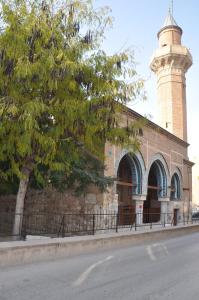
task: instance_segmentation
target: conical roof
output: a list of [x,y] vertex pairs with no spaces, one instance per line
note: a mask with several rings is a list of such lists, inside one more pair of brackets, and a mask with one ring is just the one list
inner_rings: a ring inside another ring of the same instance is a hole
[[165,21],[163,25],[163,28],[169,26],[178,26],[178,25],[175,20],[172,14],[171,15],[171,11],[169,9],[168,15],[166,17]]
[[163,25],[159,32],[158,33],[158,38],[159,36],[159,35],[164,29],[174,27],[178,29],[181,33],[182,35],[182,30],[178,25],[175,20],[170,10],[169,8],[169,10]]

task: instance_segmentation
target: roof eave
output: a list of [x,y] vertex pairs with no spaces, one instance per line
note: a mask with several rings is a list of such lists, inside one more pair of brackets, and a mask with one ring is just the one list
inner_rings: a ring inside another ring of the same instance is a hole
[[181,27],[174,25],[167,25],[169,26],[165,26],[162,28],[160,30],[157,34],[158,39],[160,34],[160,33],[165,30],[170,29],[178,29],[176,30],[180,31],[180,32],[182,36],[183,30],[182,31]]

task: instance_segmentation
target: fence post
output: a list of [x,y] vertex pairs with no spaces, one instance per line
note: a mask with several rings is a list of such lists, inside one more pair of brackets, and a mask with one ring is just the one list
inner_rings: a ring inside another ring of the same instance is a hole
[[118,227],[119,219],[119,215],[117,211],[116,218],[116,233],[118,233]]
[[63,215],[62,220],[62,237],[65,237],[65,215]]
[[24,222],[22,226],[22,231],[21,232],[22,234],[21,235],[24,241],[25,239],[26,241],[27,229],[26,231],[27,225],[28,215],[26,214],[24,214],[23,217]]
[[[135,215],[135,231],[137,231],[137,212]],[[138,216],[139,218],[139,215]]]
[[164,228],[165,226],[166,222],[165,218],[166,220],[166,214],[164,212]]
[[93,235],[95,235],[95,214],[93,214],[93,221],[92,219],[93,223],[92,221],[93,225]]

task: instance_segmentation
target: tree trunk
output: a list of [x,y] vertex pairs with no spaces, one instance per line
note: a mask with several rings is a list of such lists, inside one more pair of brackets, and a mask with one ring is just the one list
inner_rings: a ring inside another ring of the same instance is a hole
[[15,216],[14,220],[13,231],[13,235],[15,238],[19,238],[21,235],[22,225],[24,209],[24,202],[26,194],[29,181],[29,179],[31,171],[30,169],[26,167],[25,169],[24,167],[22,171],[23,177],[20,181],[19,187],[16,200]]

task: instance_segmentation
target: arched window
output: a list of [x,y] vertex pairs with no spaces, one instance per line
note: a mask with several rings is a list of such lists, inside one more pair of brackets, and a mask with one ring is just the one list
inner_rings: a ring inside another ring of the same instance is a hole
[[174,173],[173,177],[172,175],[171,184],[171,190],[170,199],[172,200],[179,199],[180,197],[180,181],[179,177],[177,173]]

